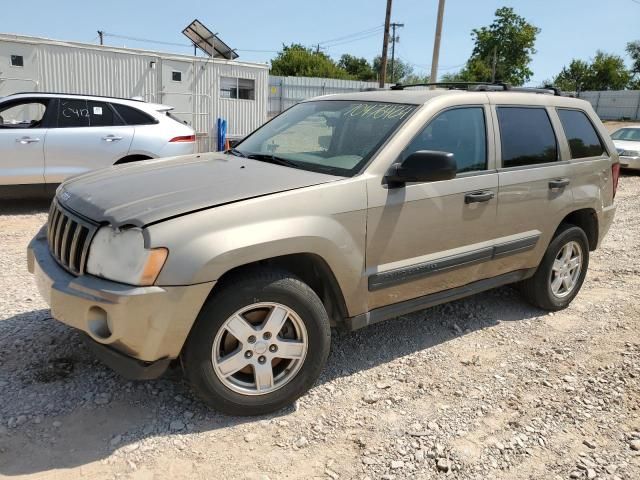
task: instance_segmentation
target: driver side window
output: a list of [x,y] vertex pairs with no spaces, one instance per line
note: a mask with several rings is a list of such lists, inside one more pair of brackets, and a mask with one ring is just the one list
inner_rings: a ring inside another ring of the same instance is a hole
[[24,129],[27,128],[40,128],[47,106],[47,101],[43,100],[34,101],[33,99],[28,101],[14,102],[5,106],[0,106],[0,128]]
[[456,161],[458,173],[485,170],[487,166],[487,138],[484,108],[480,106],[476,107],[465,107],[450,109],[436,116],[427,125],[411,142],[403,154],[403,159],[416,152],[422,150],[440,151],[453,153]]

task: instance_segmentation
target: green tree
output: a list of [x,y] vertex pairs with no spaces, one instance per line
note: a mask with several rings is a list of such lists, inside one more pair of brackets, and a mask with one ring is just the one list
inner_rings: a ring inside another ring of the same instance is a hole
[[349,54],[343,54],[338,63],[338,67],[346,71],[349,76],[354,79],[364,81],[376,80],[377,76],[372,66],[367,59],[360,57],[356,57]]
[[474,49],[465,67],[455,76],[466,81],[478,81],[489,82],[494,78],[493,71],[495,62],[495,80],[507,82],[516,85],[522,85],[530,79],[533,73],[529,67],[533,56],[536,52],[534,47],[537,36],[541,30],[522,17],[516,14],[511,7],[502,7],[495,11],[495,19],[491,25],[473,30],[471,35],[474,41]]
[[622,57],[614,54],[608,54],[601,51],[597,51],[591,65],[593,73],[593,81],[590,89],[595,90],[621,90],[627,87],[631,79],[631,74],[625,65]]
[[[391,60],[388,58],[387,65],[387,71],[386,78],[388,83],[402,82],[406,83],[405,79],[413,74],[413,67],[409,63],[405,62],[398,58],[394,58],[393,73],[391,70]],[[373,68],[374,72],[381,73],[381,56],[379,55],[373,59]]]
[[315,51],[298,44],[292,44],[288,46],[283,44],[283,48],[271,62],[271,75],[294,76],[319,77],[345,79],[349,77],[348,73],[337,65],[331,58],[322,52]]
[[623,58],[614,54],[609,54],[598,50],[590,63],[581,60],[573,59],[568,67],[564,67],[558,75],[553,79],[553,83],[563,90],[572,91],[601,90],[621,90],[632,86],[632,72],[626,68]]
[[587,90],[590,90],[593,82],[593,71],[592,66],[584,61],[575,59],[571,61],[568,67],[564,67],[558,75],[554,77],[552,84],[565,91],[572,91],[579,92]]

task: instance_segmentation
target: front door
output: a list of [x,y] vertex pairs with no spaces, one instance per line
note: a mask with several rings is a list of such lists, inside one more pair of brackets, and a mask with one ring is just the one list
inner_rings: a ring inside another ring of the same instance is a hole
[[451,152],[455,156],[458,172],[455,179],[426,183],[413,183],[396,189],[381,185],[379,179],[372,180],[368,186],[369,204],[367,227],[366,267],[368,276],[369,310],[463,285],[480,279],[487,270],[482,264],[490,263],[494,253],[498,184],[498,175],[494,168],[494,146],[487,140],[493,137],[488,107],[481,105],[468,105],[445,110],[434,117],[410,143],[401,156],[400,161],[417,150],[431,150]]
[[48,99],[22,99],[1,104],[0,109],[0,177],[2,185],[32,185],[44,183],[44,150],[45,140],[48,131],[46,121],[48,115],[47,108],[49,103]]
[[125,125],[109,104],[105,102],[81,99],[61,98],[58,102],[55,128],[49,130],[45,147],[45,179],[47,184],[58,184],[68,177],[89,171],[110,166],[127,155],[134,136],[134,127]]

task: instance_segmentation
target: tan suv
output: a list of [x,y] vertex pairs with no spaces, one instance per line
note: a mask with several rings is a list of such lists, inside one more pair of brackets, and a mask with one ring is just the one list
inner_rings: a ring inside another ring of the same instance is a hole
[[328,357],[332,326],[351,330],[506,284],[518,283],[526,299],[543,310],[566,308],[579,291],[586,274],[590,252],[598,246],[612,222],[619,166],[615,147],[589,103],[543,91],[524,92],[498,85],[462,87],[452,84],[449,89],[421,90],[410,88],[328,96],[299,103],[257,130],[227,154],[211,153],[116,166],[68,180],[58,189],[47,224],[29,245],[29,266],[56,319],[84,332],[98,357],[129,378],[156,378],[177,358],[196,391],[213,407],[232,414],[257,414],[273,411],[295,400],[315,383]]

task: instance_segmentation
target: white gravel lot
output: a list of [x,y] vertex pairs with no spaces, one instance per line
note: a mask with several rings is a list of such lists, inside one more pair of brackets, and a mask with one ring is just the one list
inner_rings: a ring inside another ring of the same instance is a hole
[[46,218],[46,204],[0,206],[0,478],[238,479],[323,478],[367,479],[442,478],[469,479],[640,479],[640,254],[640,176],[626,175],[619,182],[617,218],[602,248],[592,254],[589,273],[581,293],[569,308],[553,315],[527,306],[509,286],[337,337],[326,370],[317,385],[292,408],[261,418],[233,418],[209,410],[191,394],[177,370],[157,381],[127,382],[93,359],[73,330],[54,321],[26,269],[25,246]]

